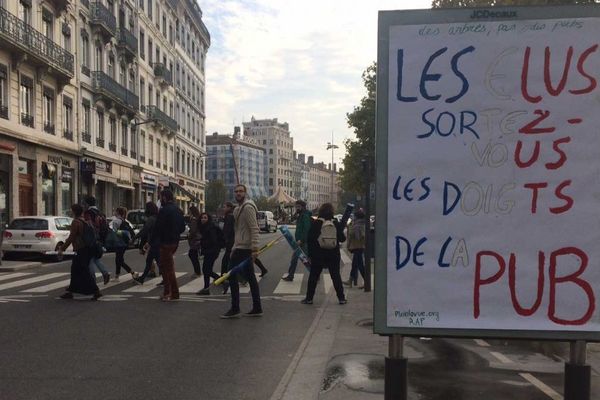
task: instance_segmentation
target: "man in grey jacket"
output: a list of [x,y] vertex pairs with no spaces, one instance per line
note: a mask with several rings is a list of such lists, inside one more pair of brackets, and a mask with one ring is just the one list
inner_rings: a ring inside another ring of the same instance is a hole
[[[262,309],[259,288],[253,267],[254,261],[258,255],[258,242],[259,230],[256,216],[257,208],[253,201],[246,198],[247,191],[245,185],[239,184],[234,188],[234,193],[237,205],[233,212],[235,236],[229,266],[230,271],[239,264],[246,261],[248,266],[239,273],[249,282],[253,303],[253,309],[244,316],[262,316]],[[229,276],[229,282],[231,293],[231,309],[220,317],[222,318],[236,318],[240,316],[240,306],[239,285],[236,273]]]

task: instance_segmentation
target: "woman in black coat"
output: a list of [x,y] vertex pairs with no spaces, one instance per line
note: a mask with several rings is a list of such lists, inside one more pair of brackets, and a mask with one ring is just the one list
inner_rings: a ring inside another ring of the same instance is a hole
[[207,213],[202,213],[200,216],[198,228],[201,236],[201,241],[200,246],[203,257],[204,255],[202,270],[204,281],[204,288],[196,293],[199,295],[210,295],[209,287],[211,277],[215,280],[221,276],[213,271],[213,267],[222,247],[225,245],[223,233],[220,228],[213,223],[211,216]]
[[[343,232],[343,228],[334,217],[334,211],[332,203],[324,203],[320,208],[318,212],[318,219],[311,221],[311,225],[308,232],[307,247],[308,245],[308,255],[311,261],[311,265],[306,298],[300,302],[303,304],[312,304],[317,284],[322,271],[325,267],[328,269],[340,304],[347,304],[344,292],[340,271],[340,260],[341,260],[339,243],[344,242],[346,238]],[[336,229],[337,237],[335,247],[330,249],[321,247],[319,243],[319,237],[321,233],[321,229],[325,221],[332,221]]]

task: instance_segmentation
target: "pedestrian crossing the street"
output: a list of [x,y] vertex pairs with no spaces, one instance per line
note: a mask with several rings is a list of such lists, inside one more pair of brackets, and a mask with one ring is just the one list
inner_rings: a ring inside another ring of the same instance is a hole
[[[70,277],[68,272],[43,273],[27,272],[14,272],[0,275],[0,297],[18,297],[19,295],[36,300],[56,296],[62,293],[69,284]],[[133,298],[137,294],[144,294],[159,295],[163,288],[156,285],[163,279],[159,277],[145,281],[142,286],[134,283],[130,274],[121,275],[119,281],[112,280],[104,286],[101,274],[96,273],[99,288],[104,295],[118,295],[122,293],[126,298]],[[308,274],[298,273],[292,282],[284,281],[275,276],[261,277],[257,272],[256,277],[259,284],[262,296],[296,296],[306,292]],[[176,274],[181,294],[195,294],[204,287],[204,279],[188,272],[177,272]],[[327,293],[332,290],[333,286],[329,275],[324,272],[319,281],[318,292]],[[249,285],[240,285],[240,294],[250,294],[250,289]],[[215,290],[212,296],[222,296],[220,290]]]

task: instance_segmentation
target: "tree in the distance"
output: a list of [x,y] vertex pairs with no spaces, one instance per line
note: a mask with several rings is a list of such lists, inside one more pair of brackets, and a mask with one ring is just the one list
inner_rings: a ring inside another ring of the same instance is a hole
[[216,213],[221,206],[227,199],[228,191],[224,183],[220,180],[215,180],[209,182],[206,188],[206,211],[210,213]]

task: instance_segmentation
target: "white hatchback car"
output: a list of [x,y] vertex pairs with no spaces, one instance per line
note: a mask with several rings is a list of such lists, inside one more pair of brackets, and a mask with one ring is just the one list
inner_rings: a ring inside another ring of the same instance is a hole
[[[16,218],[12,221],[4,231],[1,248],[4,255],[15,252],[28,253],[35,253],[46,255],[50,252],[54,252],[65,242],[69,235],[72,218],[64,216],[25,216]],[[71,245],[66,251],[72,251]]]
[[257,220],[260,231],[261,229],[270,233],[272,229],[275,233],[277,230],[277,222],[274,218],[273,212],[269,211],[258,211],[257,216]]

